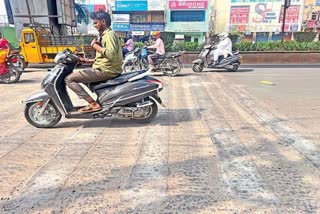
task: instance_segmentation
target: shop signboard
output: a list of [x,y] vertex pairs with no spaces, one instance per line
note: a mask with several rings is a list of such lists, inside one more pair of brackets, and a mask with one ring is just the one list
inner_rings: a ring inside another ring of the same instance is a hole
[[133,31],[164,31],[164,25],[162,24],[130,24],[130,30]]
[[128,14],[113,14],[113,22],[119,23],[120,22],[126,22],[126,23],[130,22],[130,15]]
[[137,36],[143,36],[144,35],[144,31],[132,31],[132,35]]
[[116,31],[130,31],[130,24],[128,23],[113,23],[113,30]]
[[146,0],[126,0],[124,1],[115,1],[115,11],[147,11],[148,9],[148,1]]
[[172,10],[176,10],[195,9],[207,9],[208,7],[208,1],[206,0],[188,0],[184,1],[178,0],[169,0],[169,9]]

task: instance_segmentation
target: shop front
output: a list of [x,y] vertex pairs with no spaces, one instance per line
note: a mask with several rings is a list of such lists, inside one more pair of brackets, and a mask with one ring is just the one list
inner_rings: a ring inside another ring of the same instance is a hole
[[169,0],[166,10],[166,16],[167,24],[164,30],[170,32],[175,32],[175,36],[176,40],[182,40],[186,42],[196,42],[200,43],[204,42],[207,31],[208,33],[210,18],[209,1],[205,0],[197,0],[199,1],[191,0],[184,1],[178,0]]
[[113,12],[113,29],[122,37],[126,37],[123,35],[129,34],[133,36],[134,41],[144,42],[150,40],[150,35],[152,31],[164,31],[164,22],[165,24],[164,15],[164,0],[155,0],[151,1],[143,0],[127,0],[125,1],[115,1],[115,9]]

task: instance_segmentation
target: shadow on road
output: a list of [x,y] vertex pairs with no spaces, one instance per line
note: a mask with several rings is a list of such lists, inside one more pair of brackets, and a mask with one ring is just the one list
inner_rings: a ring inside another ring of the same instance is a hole
[[19,80],[17,84],[30,83],[36,83],[34,82],[40,83],[38,82],[42,80],[41,78],[41,80],[38,78],[34,79],[25,79]]
[[224,72],[228,73],[232,73],[245,72],[251,72],[255,70],[256,69],[250,68],[239,68],[236,72],[232,72],[222,69],[212,69],[204,71],[205,72],[216,72],[223,73],[221,72],[226,73]]
[[[74,121],[76,120],[64,121],[59,123],[53,128],[59,128],[74,127],[83,126],[83,128],[91,127],[120,128],[131,127],[154,126],[158,125],[165,126],[176,126],[180,123],[184,122],[188,122],[201,119],[201,113],[202,109],[169,109],[167,110],[160,110],[157,116],[151,123],[147,124],[139,124],[132,120],[124,118],[119,118],[113,117],[115,118],[96,119],[82,120]],[[168,115],[171,118],[168,121]]]

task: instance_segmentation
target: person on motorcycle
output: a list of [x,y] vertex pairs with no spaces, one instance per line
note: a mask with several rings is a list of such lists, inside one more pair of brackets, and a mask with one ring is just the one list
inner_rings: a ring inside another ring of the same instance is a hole
[[91,42],[91,46],[96,50],[96,55],[95,59],[88,59],[80,58],[80,61],[85,62],[89,62],[93,63],[92,69],[88,69],[74,72],[66,77],[65,81],[69,88],[77,94],[79,98],[85,99],[89,104],[84,107],[79,109],[79,113],[86,113],[93,112],[101,110],[101,106],[81,87],[80,83],[87,83],[104,81],[119,76],[122,72],[121,66],[122,62],[122,49],[119,38],[114,31],[110,28],[111,24],[111,19],[109,14],[101,9],[97,12],[92,12],[91,17],[94,27],[99,31],[99,37]]
[[0,75],[4,74],[9,72],[9,71],[6,64],[6,60],[8,56],[9,50],[10,52],[9,44],[8,40],[4,38],[0,38]]
[[135,45],[131,35],[128,34],[126,40],[127,38],[126,44],[125,42],[123,49],[122,47],[123,58],[125,57],[125,53],[126,54],[129,52],[133,51],[135,47]]
[[9,44],[8,40],[4,38],[0,38],[0,49],[3,50],[9,50],[10,47]]
[[212,60],[214,61],[207,66],[211,67],[214,66],[218,64],[218,60],[219,56],[224,56],[225,58],[229,55],[228,54],[232,55],[232,42],[230,38],[228,36],[230,35],[226,32],[222,32],[224,33],[219,34],[219,39],[220,41],[215,50],[214,50],[210,53],[211,57],[211,61]]
[[164,55],[165,53],[164,44],[161,38],[160,37],[160,32],[158,31],[152,32],[153,40],[155,40],[155,44],[147,47],[148,48],[156,48],[156,52],[155,53],[148,56],[148,61],[150,66],[152,70],[155,70],[155,65],[154,60],[159,58],[159,57]]

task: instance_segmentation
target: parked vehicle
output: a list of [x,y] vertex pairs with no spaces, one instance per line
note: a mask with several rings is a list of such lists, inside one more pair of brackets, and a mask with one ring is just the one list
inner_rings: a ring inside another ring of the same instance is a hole
[[[225,70],[230,71],[234,72],[237,71],[241,63],[240,61],[241,57],[241,56],[238,52],[234,52],[232,56],[228,54],[227,58],[224,58],[224,56],[220,56],[217,64],[213,66],[209,66],[209,68],[222,69],[227,69]],[[208,57],[210,57],[210,52],[214,50],[216,46],[210,44],[206,44],[203,49],[199,55],[199,59],[193,61],[192,64],[192,70],[195,72],[202,72],[204,68],[208,68]]]
[[60,53],[54,58],[57,64],[48,74],[43,80],[41,86],[45,90],[27,98],[24,113],[27,121],[34,126],[40,128],[48,128],[53,126],[59,122],[62,116],[69,118],[90,119],[110,117],[114,116],[128,118],[133,120],[138,123],[147,123],[153,120],[156,116],[158,111],[158,107],[157,103],[163,104],[158,94],[163,88],[163,83],[159,80],[150,76],[150,70],[146,71],[145,70],[128,73],[123,74],[116,78],[106,81],[87,84],[88,87],[92,92],[97,94],[97,100],[102,107],[100,111],[89,113],[79,113],[77,107],[73,106],[70,98],[67,92],[65,81],[65,77],[72,73],[79,59],[72,51],[67,49]]
[[0,50],[0,80],[1,82],[10,83],[14,83],[18,82],[22,73],[22,71],[19,66],[18,66],[11,61],[12,60],[8,54],[7,50]]
[[72,35],[74,36],[67,35],[57,36],[51,33],[50,29],[41,26],[33,26],[24,28],[21,32],[21,40],[19,44],[21,50],[19,54],[23,56],[25,62],[25,66],[31,63],[37,64],[42,63],[53,63],[56,55],[60,52],[68,48],[72,51],[81,50],[80,52],[77,52],[77,55],[86,58],[94,58],[95,54],[95,50],[91,47],[90,42],[96,37],[93,35]]
[[143,52],[141,48],[136,48],[135,50],[126,54],[122,66],[122,70],[125,72],[129,72],[136,71],[144,69],[146,70],[148,67],[148,61],[146,55],[144,58],[143,53]]

